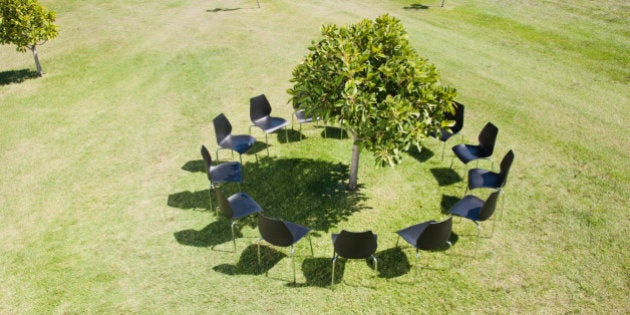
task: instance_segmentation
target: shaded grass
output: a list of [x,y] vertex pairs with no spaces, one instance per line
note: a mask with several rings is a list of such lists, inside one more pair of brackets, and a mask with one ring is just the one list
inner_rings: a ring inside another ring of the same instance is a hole
[[[39,54],[46,72],[44,78],[0,85],[0,103],[3,111],[0,138],[2,218],[0,308],[3,312],[208,312],[330,312],[338,311],[407,313],[413,311],[438,312],[621,312],[628,309],[628,232],[629,168],[627,69],[627,4],[611,0],[598,9],[589,2],[448,1],[445,9],[405,10],[411,1],[390,1],[368,5],[362,2],[269,2],[260,10],[207,10],[252,6],[249,2],[168,1],[164,3],[115,1],[66,1],[44,3],[59,12],[60,37],[42,46]],[[298,286],[289,286],[291,267],[285,250],[268,248],[262,275],[252,249],[258,235],[251,219],[238,226],[237,251],[233,254],[229,223],[209,210],[206,176],[199,171],[199,145],[215,146],[211,118],[225,111],[238,133],[247,133],[249,96],[266,93],[277,115],[287,118],[292,114],[285,92],[290,74],[323,23],[346,23],[387,12],[401,18],[415,47],[442,71],[442,78],[457,87],[468,112],[463,141],[474,142],[481,127],[490,119],[500,127],[496,156],[513,149],[517,153],[506,195],[506,207],[492,239],[481,239],[478,258],[473,259],[476,229],[469,221],[454,222],[458,243],[449,251],[426,254],[428,264],[414,271],[414,250],[395,247],[397,229],[425,220],[440,218],[465,192],[461,163],[448,170],[450,151],[440,162],[441,142],[426,141],[424,150],[411,153],[397,168],[375,168],[369,152],[362,153],[359,180],[363,187],[357,197],[341,190],[350,156],[350,141],[331,125],[324,140],[322,126],[304,125],[302,142],[297,131],[270,136],[271,158],[244,156],[246,174],[244,187],[270,214],[314,226],[314,258],[304,243],[297,246]],[[339,266],[340,284],[329,290],[331,247],[329,234],[343,228],[353,230],[372,229],[379,234],[379,277],[374,279],[370,265],[355,260]],[[32,58],[5,45],[0,50],[0,68],[3,73],[32,68]],[[452,268],[443,268],[446,253],[453,261]],[[417,300],[437,301],[426,306]]]

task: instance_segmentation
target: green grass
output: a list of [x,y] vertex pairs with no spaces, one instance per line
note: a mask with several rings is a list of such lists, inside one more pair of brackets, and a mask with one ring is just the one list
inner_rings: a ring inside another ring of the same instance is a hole
[[[627,297],[630,285],[628,228],[630,191],[629,98],[630,7],[623,1],[592,2],[588,1],[447,1],[445,8],[432,7],[440,1],[263,1],[261,10],[250,0],[104,1],[46,0],[41,3],[58,12],[59,36],[39,49],[45,77],[34,78],[32,57],[9,46],[0,46],[0,175],[0,236],[0,313],[196,313],[253,312],[286,313],[381,312],[540,313],[624,313],[630,309]],[[271,157],[244,155],[245,190],[264,207],[267,213],[313,227],[313,258],[305,240],[297,245],[298,283],[293,285],[287,249],[264,248],[263,274],[256,266],[255,245],[258,235],[253,219],[238,225],[237,253],[233,253],[228,222],[209,210],[207,180],[200,168],[200,144],[216,149],[211,119],[224,111],[239,134],[248,132],[248,98],[265,92],[277,116],[291,117],[286,91],[292,71],[324,23],[347,23],[388,13],[401,19],[415,48],[440,69],[443,80],[459,89],[459,98],[467,107],[464,140],[471,143],[488,120],[500,127],[495,157],[496,162],[511,148],[516,152],[501,221],[485,222],[484,236],[495,223],[494,237],[480,239],[478,257],[474,258],[476,228],[471,222],[455,220],[456,244],[446,252],[422,253],[423,268],[414,269],[414,252],[410,247],[396,248],[396,230],[424,220],[444,218],[443,212],[464,193],[463,166],[458,162],[449,170],[450,156],[440,161],[441,143],[428,139],[422,152],[411,153],[397,168],[375,168],[370,152],[362,152],[359,176],[361,191],[354,195],[342,189],[351,155],[350,139],[322,138],[322,126],[303,125],[304,141],[295,141],[298,130],[271,136]],[[369,229],[379,234],[379,276],[375,280],[368,264],[358,260],[340,264],[341,283],[330,289],[331,232]]]

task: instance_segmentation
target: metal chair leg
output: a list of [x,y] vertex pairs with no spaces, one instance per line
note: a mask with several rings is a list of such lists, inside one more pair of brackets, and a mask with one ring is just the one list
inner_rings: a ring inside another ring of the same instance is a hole
[[269,150],[268,139],[268,135],[265,131],[265,137],[266,145],[267,155],[269,158]]
[[336,254],[333,258],[332,263],[332,275],[331,286],[335,285],[334,284],[335,274],[335,265],[337,258]]
[[234,230],[234,226],[236,223],[236,221],[232,221],[231,228],[233,244],[234,252],[236,252],[235,233]]
[[478,235],[476,245],[474,257],[478,256],[477,255],[479,243],[480,236],[481,230],[481,226],[477,221],[473,221],[476,225],[478,229]]
[[295,266],[294,251],[294,247],[295,246],[291,245],[291,255],[293,271],[293,282],[296,283],[296,275]]

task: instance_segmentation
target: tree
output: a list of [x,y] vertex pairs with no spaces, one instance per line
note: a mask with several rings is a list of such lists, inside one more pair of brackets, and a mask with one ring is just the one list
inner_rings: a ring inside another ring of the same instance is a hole
[[56,13],[45,8],[39,4],[37,0],[0,0],[0,44],[14,44],[18,47],[15,49],[20,52],[25,52],[27,48],[32,52],[34,57],[38,75],[41,76],[43,72],[38,57],[37,50],[37,46],[43,44],[47,41],[56,37],[59,28],[53,23],[56,17]]
[[428,136],[437,132],[443,123],[445,111],[454,111],[452,103],[456,93],[455,89],[441,84],[435,67],[425,59],[419,57],[408,41],[406,32],[399,19],[384,14],[373,21],[366,19],[358,23],[340,27],[333,25],[324,25],[321,30],[324,39],[313,42],[304,60],[294,68],[291,81],[295,85],[287,91],[292,96],[292,101],[308,114],[323,118],[324,122],[339,124],[352,135],[354,141],[348,189],[357,190],[357,178],[360,148],[365,148],[374,153],[377,163],[383,165],[394,165],[402,159],[401,153],[414,146],[421,150],[421,142]]

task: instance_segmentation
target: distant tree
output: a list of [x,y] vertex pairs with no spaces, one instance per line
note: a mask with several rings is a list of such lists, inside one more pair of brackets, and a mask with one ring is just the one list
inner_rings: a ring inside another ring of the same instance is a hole
[[292,101],[308,114],[321,117],[324,121],[339,124],[354,137],[348,189],[356,191],[360,147],[364,147],[374,153],[377,163],[394,165],[402,159],[401,152],[409,150],[412,145],[421,148],[421,141],[431,134],[438,132],[446,111],[454,111],[452,102],[456,94],[456,90],[439,83],[437,69],[425,59],[420,58],[408,42],[406,32],[400,21],[388,15],[384,15],[373,21],[366,19],[348,26],[324,25],[321,31],[324,38],[313,43],[305,59],[294,69],[291,81],[295,84],[287,92],[292,95]]
[[47,41],[57,36],[58,28],[54,23],[56,16],[54,11],[48,10],[39,4],[37,0],[0,0],[0,44],[15,44],[17,52],[25,52],[27,48],[32,52],[34,57],[38,75],[42,75],[43,71],[38,58],[37,50],[37,46],[43,44]]

